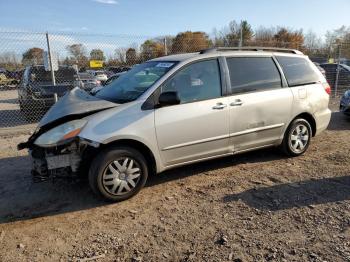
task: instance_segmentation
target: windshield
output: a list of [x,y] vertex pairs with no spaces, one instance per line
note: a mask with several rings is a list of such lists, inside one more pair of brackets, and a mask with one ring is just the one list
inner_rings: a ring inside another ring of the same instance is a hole
[[173,61],[169,62],[163,62],[151,61],[135,66],[129,71],[123,74],[117,79],[106,86],[97,93],[96,97],[113,102],[118,103],[124,103],[132,101],[137,99],[141,95],[159,79],[171,69],[177,62]]
[[346,70],[350,71],[350,66],[343,64],[342,65]]

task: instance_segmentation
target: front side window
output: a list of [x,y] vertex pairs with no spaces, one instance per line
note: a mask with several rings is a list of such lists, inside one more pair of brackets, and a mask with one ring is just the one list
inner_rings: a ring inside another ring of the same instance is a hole
[[229,70],[230,76],[231,87],[233,93],[240,93],[256,91],[282,87],[282,83],[281,79],[280,74],[272,58],[270,57],[230,57],[232,58],[227,58],[227,62]]
[[204,100],[217,98],[221,96],[221,87],[220,72],[218,62],[215,58],[215,60],[207,60],[194,63],[186,66],[179,71],[170,79],[166,83],[162,88],[162,92],[170,91],[174,91],[178,92],[181,103],[186,103]]
[[311,63],[307,59],[300,57],[278,56],[277,55],[277,59],[282,68],[287,80],[289,86],[295,86],[309,84],[317,82],[319,80],[319,76],[311,66]]
[[102,89],[96,94],[96,97],[109,101],[116,103],[124,103],[129,102],[135,100],[151,87],[152,85],[172,68],[178,63],[174,61],[169,62],[157,61],[151,61],[133,67],[131,70],[123,74],[118,78],[114,81],[113,81]]

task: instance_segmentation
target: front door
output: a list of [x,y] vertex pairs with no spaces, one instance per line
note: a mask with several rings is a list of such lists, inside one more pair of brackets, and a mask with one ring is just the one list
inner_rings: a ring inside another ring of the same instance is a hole
[[228,97],[222,97],[222,92],[219,65],[217,59],[210,59],[193,63],[182,68],[161,87],[161,92],[168,91],[177,91],[181,101],[179,105],[168,106],[155,109],[155,126],[159,149],[164,165],[168,166],[226,154],[229,152],[229,114]]

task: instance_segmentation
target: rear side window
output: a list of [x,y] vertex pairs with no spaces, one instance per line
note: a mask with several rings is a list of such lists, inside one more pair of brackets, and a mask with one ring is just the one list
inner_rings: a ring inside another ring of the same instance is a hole
[[233,93],[238,93],[256,91],[282,87],[281,77],[279,72],[272,58],[270,57],[230,57],[232,58],[227,58],[227,62],[230,74],[231,85]]
[[289,86],[295,86],[309,84],[319,81],[319,77],[318,75],[311,66],[311,64],[307,59],[299,57],[295,57],[277,56],[277,59],[282,68],[287,80]]

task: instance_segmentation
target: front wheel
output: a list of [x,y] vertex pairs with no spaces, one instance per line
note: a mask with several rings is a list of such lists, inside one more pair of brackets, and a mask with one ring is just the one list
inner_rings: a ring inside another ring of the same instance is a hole
[[145,185],[148,175],[147,162],[141,153],[133,148],[125,147],[112,147],[114,148],[107,149],[101,152],[92,162],[89,172],[89,183],[94,193],[110,201],[116,202],[125,200],[137,194]]
[[299,119],[295,119],[289,126],[285,134],[282,144],[282,148],[285,153],[290,156],[298,156],[303,154],[308,149],[312,135],[312,130],[310,125],[308,121],[304,119],[300,118]]

